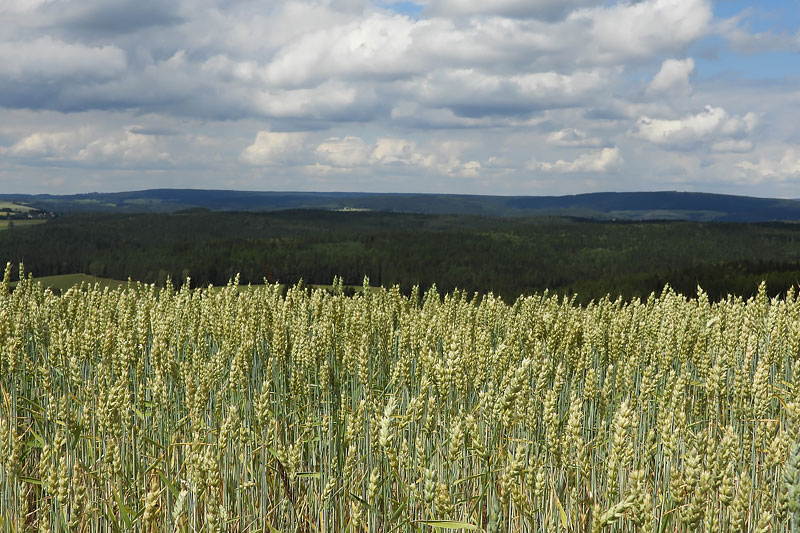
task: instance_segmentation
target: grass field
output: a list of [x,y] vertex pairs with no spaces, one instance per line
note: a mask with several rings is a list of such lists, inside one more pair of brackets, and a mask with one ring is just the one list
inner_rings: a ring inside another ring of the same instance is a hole
[[37,211],[37,209],[20,203],[4,201],[0,201],[0,212],[5,211],[27,212],[30,211]]
[[16,228],[29,226],[41,224],[47,222],[44,220],[14,220],[10,221],[6,220],[0,220],[0,231],[9,229],[9,222],[13,222],[14,227]]

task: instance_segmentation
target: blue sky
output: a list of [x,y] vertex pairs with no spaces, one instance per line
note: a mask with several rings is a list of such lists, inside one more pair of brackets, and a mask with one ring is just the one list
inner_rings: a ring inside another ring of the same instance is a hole
[[384,4],[385,7],[394,11],[398,13],[416,18],[420,16],[425,6],[411,2],[394,2],[392,3]]
[[490,194],[568,194],[593,191],[689,190],[800,198],[800,7],[795,1],[625,0],[424,0],[409,2],[366,0],[61,0],[5,0],[0,3],[0,192],[61,193],[179,187],[279,190],[434,192]]
[[[715,35],[700,40],[689,50],[697,55],[698,74],[704,79],[722,75],[756,80],[761,79],[769,79],[778,80],[800,75],[800,58],[797,47],[793,50],[778,49],[761,51],[757,49],[749,50],[738,50],[729,48],[723,36]],[[719,20],[742,18],[743,24],[751,34],[772,34],[776,37],[782,35],[787,39],[796,38],[800,25],[800,6],[796,1],[784,0],[772,0],[761,3],[746,2],[737,0],[714,3],[714,17]],[[715,56],[704,59],[701,54],[712,50]]]
[[713,9],[715,17],[721,19],[738,16],[742,14],[750,15],[746,17],[751,30],[755,32],[772,31],[795,33],[800,23],[800,10],[796,2],[792,0],[770,0],[755,3],[751,1],[733,0],[715,2]]

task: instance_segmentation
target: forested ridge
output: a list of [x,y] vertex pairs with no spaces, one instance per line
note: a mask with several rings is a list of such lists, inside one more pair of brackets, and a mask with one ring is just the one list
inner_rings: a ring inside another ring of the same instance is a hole
[[344,210],[358,209],[382,212],[523,217],[546,216],[573,216],[598,220],[674,220],[744,222],[800,220],[800,201],[788,199],[751,197],[708,193],[668,191],[602,192],[560,196],[505,196],[453,194],[251,191],[180,189],[151,189],[151,190],[65,195],[48,195],[0,194],[0,201],[17,202],[47,212],[63,214],[81,212],[128,213],[170,213],[189,208],[204,208],[215,211],[247,211],[258,212],[291,209]]
[[563,294],[578,293],[582,302],[610,293],[628,298],[659,292],[667,283],[682,293],[693,293],[699,283],[715,300],[730,294],[749,296],[765,278],[772,294],[782,293],[800,280],[800,225],[779,223],[601,222],[564,218],[516,218],[299,210],[264,213],[211,212],[193,210],[175,214],[75,214],[63,216],[42,225],[0,233],[0,259],[25,265],[26,270],[40,276],[85,272],[99,276],[162,283],[169,277],[177,284],[189,276],[193,285],[223,284],[239,273],[241,284],[265,282],[327,284],[340,275],[346,284],[360,285],[366,275],[374,285],[399,285],[407,293],[416,284],[426,289],[435,283],[440,290],[491,291],[508,299],[546,289]]

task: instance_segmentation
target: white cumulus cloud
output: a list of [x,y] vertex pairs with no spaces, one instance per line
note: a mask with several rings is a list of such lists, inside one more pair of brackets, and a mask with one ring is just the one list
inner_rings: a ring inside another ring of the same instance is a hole
[[72,130],[62,131],[45,131],[35,132],[20,139],[10,147],[0,150],[0,154],[26,159],[42,159],[59,162],[71,162],[83,165],[91,165],[111,163],[120,165],[162,163],[168,162],[170,158],[169,153],[159,145],[159,136],[138,134],[133,131],[113,131],[107,132],[95,131],[91,128],[83,127]]
[[495,115],[516,116],[525,115],[533,111],[551,108],[575,106],[601,92],[609,85],[610,74],[604,70],[579,71],[569,74],[561,74],[557,72],[542,72],[509,76],[488,74],[470,68],[438,72],[417,78],[403,86],[404,90],[416,100],[432,108],[448,108],[458,116],[474,118]]
[[638,119],[634,135],[647,141],[667,147],[682,148],[690,147],[695,143],[721,140],[725,138],[739,138],[751,132],[757,121],[757,116],[753,113],[748,113],[743,116],[731,116],[724,108],[707,105],[702,112],[677,119],[656,119],[645,116]]
[[624,160],[618,147],[605,148],[600,151],[582,154],[572,161],[558,160],[555,162],[548,162],[533,160],[526,165],[527,170],[539,171],[551,173],[600,173],[607,172],[623,164]]
[[129,131],[119,135],[103,136],[92,141],[78,152],[73,159],[77,161],[93,162],[114,161],[119,161],[123,163],[136,163],[169,160],[169,154],[159,147],[159,141],[156,136],[139,134]]
[[792,147],[784,150],[783,154],[778,157],[762,157],[755,161],[744,160],[736,164],[741,176],[752,182],[757,183],[769,180],[782,181],[792,179],[800,179],[800,149]]
[[315,151],[324,168],[352,168],[367,167],[388,169],[389,168],[413,168],[453,176],[476,177],[482,168],[480,162],[473,160],[462,162],[461,153],[465,147],[464,143],[449,141],[433,143],[421,148],[416,142],[394,137],[379,137],[373,145],[357,136],[347,136],[342,138],[332,137],[319,144]]
[[38,157],[49,159],[59,159],[67,156],[75,151],[85,136],[85,133],[77,131],[69,132],[59,131],[61,132],[35,132],[19,140],[8,148],[2,149],[4,153],[17,157],[29,158]]
[[579,11],[570,16],[569,20],[586,23],[590,28],[591,41],[587,43],[590,50],[596,51],[595,60],[619,61],[623,57],[631,59],[639,57],[651,57],[659,52],[678,51],[684,46],[709,33],[713,15],[711,2],[707,0],[643,0],[636,2],[620,2],[609,6]]
[[260,131],[252,144],[245,148],[240,157],[242,161],[252,165],[273,165],[287,162],[303,148],[308,135],[304,132],[282,132]]
[[695,62],[691,57],[684,60],[668,59],[663,62],[660,70],[653,79],[646,89],[649,95],[667,94],[688,95],[691,91],[690,75],[694,72]]

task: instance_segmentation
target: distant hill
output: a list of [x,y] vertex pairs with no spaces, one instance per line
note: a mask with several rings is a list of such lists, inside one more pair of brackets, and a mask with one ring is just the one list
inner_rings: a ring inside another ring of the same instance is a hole
[[208,209],[216,211],[269,211],[287,209],[358,210],[435,214],[461,214],[495,216],[567,216],[603,220],[677,220],[754,222],[777,221],[800,221],[800,201],[704,193],[666,191],[662,192],[613,192],[558,196],[496,196],[480,195],[285,192],[178,189],[155,189],[141,191],[63,195],[0,194],[0,201],[20,203],[43,211],[60,213],[89,212],[171,213],[188,209]]

